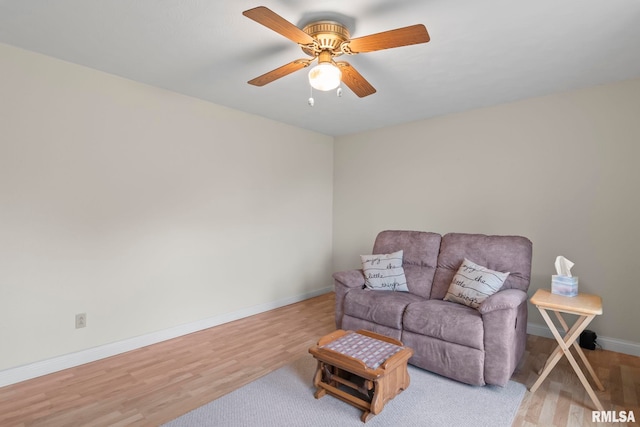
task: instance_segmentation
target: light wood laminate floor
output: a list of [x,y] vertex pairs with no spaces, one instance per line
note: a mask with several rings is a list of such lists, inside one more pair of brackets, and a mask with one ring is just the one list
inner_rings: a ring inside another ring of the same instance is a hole
[[[0,388],[0,426],[154,426],[159,425],[232,391],[302,356],[312,357],[306,351],[316,340],[334,329],[334,294],[330,293],[298,303],[81,366],[9,386]],[[570,365],[563,359],[535,394],[527,392],[514,422],[514,426],[591,426],[591,402]],[[585,351],[606,389],[598,394],[606,409],[634,411],[637,419],[640,414],[640,358],[603,350]],[[525,357],[512,379],[530,386],[537,377],[533,369],[539,369],[554,346],[555,340],[529,335]]]

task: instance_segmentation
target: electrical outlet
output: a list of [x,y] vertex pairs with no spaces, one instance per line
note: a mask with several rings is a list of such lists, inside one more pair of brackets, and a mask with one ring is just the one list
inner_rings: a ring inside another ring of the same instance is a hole
[[75,329],[87,327],[86,326],[86,313],[79,313],[81,314],[76,314],[75,319]]

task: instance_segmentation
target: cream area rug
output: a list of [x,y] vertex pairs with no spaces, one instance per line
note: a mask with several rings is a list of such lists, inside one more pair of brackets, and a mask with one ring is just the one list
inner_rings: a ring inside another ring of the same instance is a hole
[[[190,412],[166,424],[165,427],[186,427],[213,426],[234,427],[255,426],[292,427],[312,426],[333,427],[364,426],[360,419],[361,411],[329,395],[315,400],[312,381],[317,361],[309,355],[279,369],[235,391]],[[525,392],[525,385],[511,381],[503,388],[495,386],[471,386],[454,381],[409,365],[410,386],[386,405],[381,413],[366,422],[366,427],[387,426],[458,426],[487,427],[511,426]]]

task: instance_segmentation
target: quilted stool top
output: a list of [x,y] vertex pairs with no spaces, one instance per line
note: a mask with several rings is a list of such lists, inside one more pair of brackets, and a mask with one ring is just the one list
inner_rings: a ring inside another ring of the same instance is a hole
[[370,369],[376,369],[381,365],[389,358],[404,348],[400,346],[360,334],[356,332],[349,332],[343,336],[321,347],[352,357],[361,361]]

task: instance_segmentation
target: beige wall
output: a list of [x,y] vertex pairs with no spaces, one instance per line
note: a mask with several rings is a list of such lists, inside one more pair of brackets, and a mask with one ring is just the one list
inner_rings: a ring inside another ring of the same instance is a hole
[[[358,254],[370,252],[376,232],[388,228],[526,235],[534,242],[533,290],[548,286],[555,256],[562,254],[575,261],[582,291],[603,294],[606,312],[592,326],[601,335],[640,343],[638,309],[640,290],[632,271],[640,244],[638,183],[640,79],[459,114],[335,139],[299,129],[0,44],[0,370],[119,341],[230,312],[320,290],[331,285],[330,271],[358,267]],[[88,312],[88,328],[74,330],[74,314]],[[531,321],[542,324],[540,316],[532,310]]]
[[[556,256],[563,255],[576,263],[573,273],[579,277],[581,291],[603,295],[604,315],[596,319],[591,327],[601,336],[640,343],[640,286],[636,269],[640,246],[640,166],[640,79],[457,114],[335,139],[334,153],[334,270],[358,267],[358,254],[370,253],[377,232],[384,229],[410,229],[440,232],[462,232],[523,235],[532,239],[534,250],[531,294],[538,288],[549,287]],[[537,310],[530,306],[530,322],[544,324]]]
[[[333,138],[317,134],[0,44],[0,370],[125,339],[257,305],[306,294],[331,286],[332,180]],[[73,326],[76,312],[88,314],[88,328],[76,330]]]

